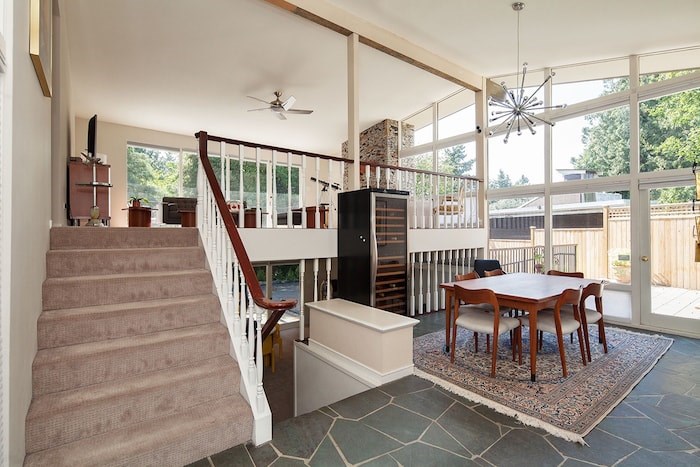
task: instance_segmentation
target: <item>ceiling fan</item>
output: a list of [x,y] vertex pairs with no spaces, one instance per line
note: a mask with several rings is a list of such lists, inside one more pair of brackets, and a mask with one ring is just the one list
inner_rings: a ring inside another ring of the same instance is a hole
[[249,109],[248,112],[257,111],[269,110],[275,113],[279,119],[286,120],[285,114],[311,114],[314,110],[293,109],[291,108],[296,101],[296,97],[291,96],[284,101],[281,101],[282,91],[274,91],[275,99],[269,102],[259,98],[251,96],[247,96],[247,97],[263,103],[268,104],[268,107],[253,109]]

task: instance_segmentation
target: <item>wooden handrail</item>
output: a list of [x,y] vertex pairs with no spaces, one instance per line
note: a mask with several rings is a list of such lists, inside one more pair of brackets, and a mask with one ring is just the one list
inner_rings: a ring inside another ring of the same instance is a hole
[[459,175],[449,174],[407,167],[397,166],[391,165],[375,162],[365,161],[361,161],[359,165],[364,166],[376,167],[394,170],[400,170],[408,172],[431,175],[442,176],[447,176],[460,179],[471,180],[479,182],[484,181],[475,177],[464,175]]
[[213,170],[208,154],[208,136],[206,132],[200,131],[196,135],[199,141],[199,154],[203,169],[212,190],[213,196],[240,265],[246,283],[255,304],[272,312],[261,331],[263,340],[268,336],[285,311],[294,307],[298,302],[292,299],[277,301],[266,298],[263,293],[255,272],[232,217],[229,213],[221,188]]
[[[298,150],[256,143],[210,135],[206,136],[209,141],[224,142],[228,144],[241,145],[252,148],[257,148],[270,150],[274,150],[280,152],[289,153],[301,156],[308,156],[322,159],[350,163],[355,162],[351,159],[309,152],[303,152]],[[200,133],[204,133],[201,131],[195,134],[195,137],[199,138]]]

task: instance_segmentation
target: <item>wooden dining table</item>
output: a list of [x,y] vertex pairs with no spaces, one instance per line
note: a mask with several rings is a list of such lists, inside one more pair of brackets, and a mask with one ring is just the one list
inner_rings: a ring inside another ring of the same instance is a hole
[[530,359],[531,381],[536,381],[537,331],[537,311],[548,308],[553,308],[556,301],[563,291],[567,289],[577,289],[598,281],[590,279],[585,279],[562,276],[524,273],[515,273],[455,282],[451,282],[440,284],[446,293],[445,326],[445,352],[449,351],[454,305],[453,301],[455,284],[467,289],[491,289],[495,293],[501,309],[511,308],[528,312],[529,317]]

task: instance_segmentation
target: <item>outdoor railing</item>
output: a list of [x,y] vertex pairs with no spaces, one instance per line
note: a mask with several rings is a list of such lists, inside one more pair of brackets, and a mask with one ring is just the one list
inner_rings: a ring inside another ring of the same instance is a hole
[[[544,272],[542,267],[544,263],[544,246],[538,245],[534,246],[491,249],[489,251],[489,258],[495,259],[499,260],[503,270],[509,273],[523,272],[530,273],[539,273]],[[567,244],[565,245],[556,245],[552,246],[553,254],[551,269],[568,272],[572,272],[576,271],[577,244]]]

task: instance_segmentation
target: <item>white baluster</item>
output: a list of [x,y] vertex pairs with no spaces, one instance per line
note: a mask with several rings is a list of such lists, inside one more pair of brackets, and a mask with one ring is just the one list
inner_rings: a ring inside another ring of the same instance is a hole
[[299,262],[299,283],[300,287],[299,308],[300,319],[299,324],[299,339],[304,341],[305,335],[305,322],[304,305],[305,273],[305,268],[306,260],[302,258]]
[[239,275],[240,268],[238,259],[234,252],[233,259],[233,283],[232,287],[233,291],[232,296],[234,315],[233,313],[234,344],[238,346],[238,350],[240,351],[241,325],[240,290]]
[[332,189],[333,183],[332,169],[334,160],[328,160],[327,170],[328,174],[328,181],[330,185],[327,191],[328,197],[328,201],[326,217],[327,228],[333,228],[335,225],[334,213],[332,207],[332,199],[334,190]]
[[376,168],[375,166],[375,178],[376,183],[375,187],[378,188],[382,187],[381,186],[380,182],[381,180],[381,168],[377,166]]
[[239,209],[237,226],[241,228],[245,227],[245,218],[244,181],[243,172],[245,149],[244,145],[239,145],[238,161],[239,171],[239,189],[238,198],[241,204]]
[[[418,228],[418,214],[419,206],[417,194],[417,173],[413,171],[413,188],[411,191],[410,197],[413,199],[413,224],[414,228]],[[420,208],[422,211],[422,202]]]
[[[447,253],[444,249],[442,252],[442,259],[441,268],[440,283],[444,283],[447,282],[445,278],[445,273],[446,253]],[[445,302],[444,289],[438,287],[439,299],[439,305],[438,309],[443,309],[445,305],[444,304]],[[451,260],[451,250],[450,252],[450,262]],[[449,279],[450,283],[453,279]],[[451,270],[451,264],[450,266],[450,272]]]
[[423,292],[423,265],[424,253],[420,251],[419,256],[419,306],[418,310],[419,314],[423,314],[424,295]]
[[262,340],[261,328],[262,326],[262,310],[257,307],[254,308],[258,309],[257,319],[256,348],[256,375],[257,379],[256,390],[256,404],[258,413],[262,413],[264,405],[265,397],[263,389],[263,367]]
[[313,261],[314,286],[314,301],[318,301],[318,281],[319,265],[319,261],[316,257]]
[[[317,156],[315,159],[315,177],[317,180],[316,184],[315,197],[315,207],[316,205],[315,214],[315,228],[318,229],[320,228],[320,181],[320,160]],[[302,218],[306,214],[302,208]]]
[[370,181],[371,167],[368,165],[366,165],[365,168],[365,188],[369,188],[370,186]]
[[247,310],[248,328],[248,379],[253,385],[256,379],[255,356],[255,317],[256,308],[249,290],[248,292],[248,302],[249,302]]
[[331,298],[331,258],[326,258],[326,295],[325,299],[328,300],[332,299]]
[[433,284],[433,310],[437,311],[439,308],[439,284],[438,279],[439,257],[439,252],[435,251],[433,256],[434,260],[434,264],[433,275],[434,279]]

